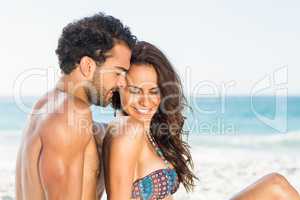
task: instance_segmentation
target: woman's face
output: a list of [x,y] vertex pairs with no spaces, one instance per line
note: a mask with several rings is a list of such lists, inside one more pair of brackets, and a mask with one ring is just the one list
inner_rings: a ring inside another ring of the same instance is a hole
[[120,91],[122,109],[129,115],[140,121],[146,122],[150,122],[153,116],[157,110],[159,106],[160,102],[160,93],[158,83],[158,79],[156,71],[152,65],[138,64],[140,65],[133,65],[131,66],[127,75],[127,84],[125,88]]

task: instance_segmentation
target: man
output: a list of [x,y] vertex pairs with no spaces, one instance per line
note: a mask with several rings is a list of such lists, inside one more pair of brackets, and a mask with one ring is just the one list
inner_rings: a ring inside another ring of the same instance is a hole
[[54,200],[98,199],[96,190],[101,165],[98,155],[95,139],[93,133],[93,124],[90,105],[107,106],[110,102],[114,91],[125,85],[124,72],[126,73],[130,65],[131,49],[136,42],[136,38],[131,34],[130,30],[126,27],[116,18],[99,13],[93,16],[84,18],[78,21],[71,23],[64,28],[56,50],[59,60],[62,76],[54,89],[41,97],[35,105],[29,119],[18,154],[16,173],[16,200],[39,200],[43,199]]

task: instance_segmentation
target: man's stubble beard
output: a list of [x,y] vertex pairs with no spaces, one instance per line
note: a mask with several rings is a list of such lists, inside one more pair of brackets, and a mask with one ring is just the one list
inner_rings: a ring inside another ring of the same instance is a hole
[[97,106],[101,106],[103,107],[107,106],[107,102],[105,102],[105,94],[107,93],[103,85],[101,85],[101,81],[99,80],[97,80],[95,73],[93,77],[93,80],[88,82],[88,87],[85,88],[85,91],[87,95],[88,99],[90,103]]

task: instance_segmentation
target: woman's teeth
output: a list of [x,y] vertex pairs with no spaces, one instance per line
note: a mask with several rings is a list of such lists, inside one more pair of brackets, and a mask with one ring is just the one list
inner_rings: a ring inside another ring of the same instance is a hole
[[151,110],[149,109],[139,109],[135,108],[136,111],[142,114],[149,114]]

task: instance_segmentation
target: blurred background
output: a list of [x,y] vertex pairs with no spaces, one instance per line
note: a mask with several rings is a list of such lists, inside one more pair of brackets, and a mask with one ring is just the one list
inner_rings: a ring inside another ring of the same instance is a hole
[[[193,111],[187,109],[185,129],[188,133],[185,138],[191,146],[195,167],[195,171],[200,180],[194,192],[188,194],[182,186],[175,195],[175,199],[195,199],[216,200],[227,199],[265,174],[276,171],[284,175],[300,191],[300,83],[299,79],[300,69],[300,27],[298,23],[300,16],[300,2],[295,0],[267,0],[239,1],[235,0],[185,1],[117,1],[113,0],[61,1],[55,0],[46,2],[31,0],[26,1],[12,0],[3,2],[0,8],[1,34],[0,41],[0,49],[2,72],[0,82],[0,200],[14,199],[14,179],[16,154],[28,113],[37,98],[53,87],[60,74],[55,49],[63,27],[74,20],[100,12],[108,14],[118,18],[131,29],[138,39],[150,42],[161,48],[171,61],[180,75],[184,86],[185,95]],[[107,122],[113,119],[113,109],[92,107],[95,121]]]

